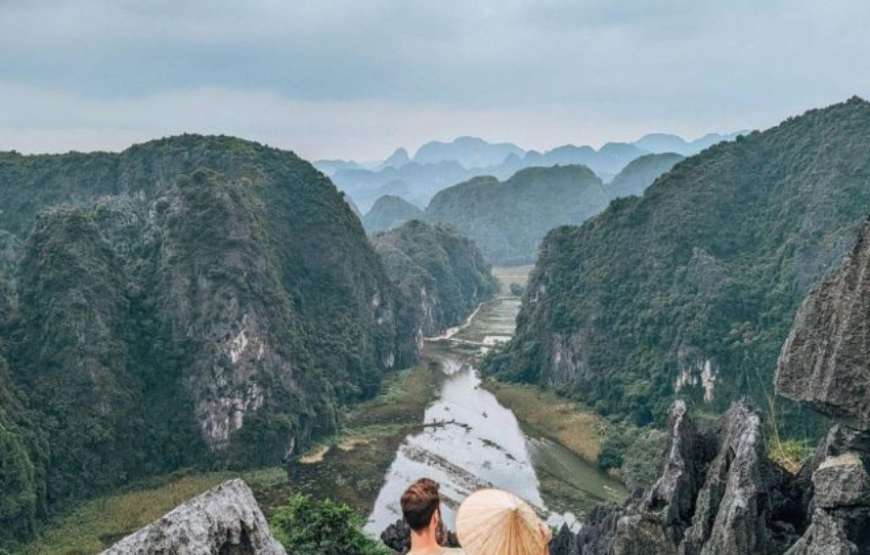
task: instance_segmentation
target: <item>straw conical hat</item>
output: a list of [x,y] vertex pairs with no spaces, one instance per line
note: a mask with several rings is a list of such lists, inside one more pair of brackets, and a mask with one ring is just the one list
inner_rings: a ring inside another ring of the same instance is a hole
[[[543,555],[545,546],[549,539],[549,529],[544,526],[531,507],[523,500],[508,492],[495,489],[484,489],[473,493],[463,502],[458,511],[456,521],[458,539],[467,555]],[[542,537],[542,527],[546,535]]]

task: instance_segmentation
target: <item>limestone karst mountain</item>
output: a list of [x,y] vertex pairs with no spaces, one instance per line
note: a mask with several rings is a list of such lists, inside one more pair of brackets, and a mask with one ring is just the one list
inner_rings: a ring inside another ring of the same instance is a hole
[[385,195],[377,200],[373,206],[365,215],[362,220],[367,233],[371,234],[396,228],[409,220],[417,217],[422,214],[422,210],[398,196],[390,195]]
[[315,167],[326,175],[330,177],[339,171],[346,170],[352,170],[363,169],[362,165],[356,162],[337,159],[323,159],[312,163]]
[[389,167],[398,168],[411,162],[411,160],[406,149],[399,147],[385,161],[378,166],[378,170]]
[[723,134],[717,133],[710,133],[696,139],[689,141],[677,135],[662,133],[653,133],[645,135],[633,143],[637,147],[652,153],[676,153],[685,156],[690,156],[696,154],[709,147],[720,142],[734,140],[741,135],[745,135],[750,132],[745,130],[732,133]]
[[671,153],[664,153],[660,154],[651,154],[642,156],[632,161],[616,175],[612,181],[605,186],[610,198],[617,198],[635,195],[640,196],[660,176],[671,170],[675,164],[684,159],[682,155]]
[[397,195],[419,206],[425,206],[434,195],[445,188],[478,176],[490,175],[504,181],[520,170],[532,167],[552,167],[558,165],[586,165],[605,182],[609,182],[633,160],[648,154],[678,153],[684,155],[692,155],[718,142],[735,140],[739,133],[728,134],[709,134],[695,141],[686,141],[675,135],[652,134],[633,143],[608,142],[598,149],[585,145],[563,145],[545,151],[525,150],[511,143],[496,144],[470,137],[464,137],[448,143],[434,141],[422,146],[414,156],[409,158],[406,149],[398,148],[384,163],[364,165],[334,160],[317,161],[314,165],[333,179],[339,188],[347,192],[364,209],[368,209],[377,198],[386,194]]
[[400,327],[413,329],[419,344],[426,337],[438,336],[448,328],[458,325],[481,303],[493,297],[498,292],[498,285],[481,253],[473,242],[450,229],[413,220],[393,230],[378,234],[372,238],[375,249],[383,260],[388,274],[402,294],[399,304]]
[[520,156],[524,154],[524,150],[518,146],[510,143],[491,143],[476,137],[460,137],[449,142],[431,141],[421,146],[413,157],[413,161],[421,165],[449,161],[457,162],[467,169],[489,167],[501,164],[510,155]]
[[762,555],[862,555],[870,553],[870,406],[867,394],[870,383],[868,335],[870,328],[870,221],[864,225],[858,243],[841,268],[808,296],[798,313],[793,328],[781,351],[776,378],[777,392],[799,402],[806,402],[836,422],[800,471],[792,475],[769,460],[766,450],[775,449],[778,439],[768,436],[760,411],[740,400],[714,423],[693,419],[684,401],[677,401],[669,412],[668,445],[662,456],[660,477],[649,490],[636,492],[624,508],[598,508],[577,535],[564,527],[551,545],[551,555],[638,555],[642,554],[727,555],[757,554]]
[[[534,382],[578,398],[603,411],[644,423],[663,418],[673,397],[682,396],[721,412],[743,393],[752,396],[764,407],[778,352],[803,296],[843,259],[870,204],[870,103],[856,97],[846,102],[791,118],[774,128],[713,147],[676,165],[645,192],[644,197],[615,200],[603,213],[580,227],[561,227],[547,234],[518,319],[518,332],[506,352],[492,360],[491,367],[501,378]],[[804,416],[806,409],[783,403],[785,425],[812,434],[820,433],[820,420]]]
[[440,192],[431,202],[421,218],[427,222],[452,226],[476,243],[489,261],[500,264],[525,263],[534,259],[540,241],[549,230],[560,225],[582,222],[601,211],[609,200],[601,180],[588,168],[581,166],[558,166],[550,168],[531,168],[520,171],[503,183],[493,177],[479,177]]
[[0,482],[14,485],[3,489],[0,523],[14,522],[25,537],[48,506],[104,491],[133,479],[196,464],[249,465],[277,464],[315,437],[336,428],[336,408],[377,392],[382,374],[402,363],[400,353],[415,353],[413,332],[397,327],[397,293],[352,210],[327,178],[292,153],[232,138],[186,135],[137,145],[121,153],[44,156],[0,155],[0,203],[4,206],[3,231],[20,242],[5,262],[13,268],[14,282],[5,281],[0,328],[0,366],[0,441],[4,446]]

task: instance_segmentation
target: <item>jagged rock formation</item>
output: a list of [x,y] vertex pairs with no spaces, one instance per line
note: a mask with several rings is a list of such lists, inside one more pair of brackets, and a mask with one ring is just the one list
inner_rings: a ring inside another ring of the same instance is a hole
[[402,294],[400,305],[400,327],[413,330],[420,349],[423,338],[440,335],[445,329],[460,324],[480,303],[493,297],[498,292],[498,284],[479,250],[472,241],[443,226],[431,226],[415,219],[396,229],[376,235],[372,240],[375,249],[382,259],[388,274]]
[[102,555],[286,555],[286,551],[270,533],[268,525],[249,488],[242,480],[235,479],[224,483],[180,506],[154,523],[127,537],[102,553]]
[[[291,153],[228,137],[182,136],[135,146],[119,154],[73,154],[57,156],[0,155],[0,205],[5,206],[0,228],[20,244],[10,256],[16,276],[1,310],[15,314],[0,324],[0,346],[6,337],[16,337],[0,350],[0,389],[0,436],[8,437],[15,460],[6,466],[21,495],[6,515],[29,522],[49,505],[100,492],[133,479],[196,464],[253,465],[279,464],[306,442],[336,427],[336,407],[376,393],[383,373],[416,352],[413,330],[399,328],[396,289],[348,205],[328,179]],[[15,493],[3,488],[0,502],[12,504]]]
[[374,205],[365,215],[362,220],[367,233],[372,234],[393,229],[400,226],[409,220],[417,217],[423,212],[419,208],[397,196],[391,195],[385,195],[377,200]]
[[540,241],[549,230],[560,225],[581,223],[599,212],[607,205],[609,198],[600,179],[585,166],[558,166],[550,168],[533,168],[522,170],[503,183],[492,177],[479,177],[441,191],[432,200],[421,218],[428,222],[452,226],[475,242],[490,262],[499,264],[522,263],[534,260]]
[[855,247],[840,269],[809,295],[796,316],[795,325],[782,349],[776,379],[777,393],[797,401],[805,402],[837,422],[818,451],[810,468],[813,491],[811,524],[802,538],[788,554],[795,555],[870,553],[870,272],[870,222],[866,222]]
[[797,537],[794,532],[797,505],[789,498],[786,475],[767,459],[762,421],[757,411],[745,402],[738,402],[714,423],[697,423],[688,415],[684,402],[677,401],[669,415],[669,440],[667,450],[663,455],[660,479],[647,491],[636,491],[626,506],[620,509],[598,508],[576,536],[564,530],[553,539],[552,555],[578,554],[587,555],[644,555],[781,554]]
[[686,158],[678,154],[670,153],[663,153],[659,154],[650,154],[642,156],[633,160],[606,185],[606,190],[611,198],[617,198],[635,195],[639,196],[660,176],[671,170],[675,164]]
[[807,298],[798,312],[794,326],[782,349],[776,381],[777,392],[798,401],[809,403],[814,409],[856,429],[870,431],[870,328],[866,325],[870,308],[870,223],[865,223],[850,257],[842,267]]
[[677,401],[670,410],[668,447],[662,458],[660,479],[647,491],[635,492],[624,508],[599,508],[577,535],[563,528],[551,545],[551,555],[831,555],[870,555],[870,422],[865,418],[870,378],[868,330],[870,326],[870,273],[866,272],[870,258],[870,221],[864,225],[857,245],[840,269],[807,297],[796,317],[794,328],[783,346],[776,376],[777,392],[794,400],[808,403],[836,421],[814,455],[794,477],[773,464],[766,456],[766,442],[760,413],[744,402],[735,403],[713,426],[691,421],[683,401]]
[[[734,398],[749,394],[761,405],[766,404],[759,382],[771,383],[780,348],[804,295],[843,259],[870,205],[870,103],[856,97],[846,102],[791,118],[777,127],[712,147],[681,162],[659,178],[642,196],[615,200],[598,216],[578,227],[559,227],[545,236],[518,320],[517,331],[505,354],[493,359],[489,369],[502,379],[534,382],[575,397],[601,410],[642,424],[663,419],[673,398],[686,397],[722,413]],[[811,411],[784,400],[782,422],[791,432],[821,436],[826,425]]]

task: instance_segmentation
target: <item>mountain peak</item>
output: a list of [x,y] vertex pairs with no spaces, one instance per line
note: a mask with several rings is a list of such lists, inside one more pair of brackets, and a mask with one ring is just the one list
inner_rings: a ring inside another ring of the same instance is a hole
[[379,167],[380,169],[389,167],[398,168],[411,162],[411,159],[406,149],[402,147],[398,147]]
[[511,154],[524,155],[525,151],[517,145],[510,143],[490,143],[481,138],[468,136],[461,136],[448,143],[437,141],[431,141],[421,146],[413,157],[413,161],[422,164],[453,160],[458,162],[467,169],[494,166],[502,163]]

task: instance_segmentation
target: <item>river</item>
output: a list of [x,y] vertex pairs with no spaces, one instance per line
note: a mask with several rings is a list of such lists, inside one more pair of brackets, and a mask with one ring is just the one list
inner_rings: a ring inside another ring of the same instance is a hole
[[[512,411],[501,405],[493,394],[482,387],[480,378],[469,354],[509,338],[513,332],[520,299],[504,293],[501,297],[482,306],[465,325],[426,343],[424,354],[438,374],[438,396],[425,410],[423,430],[406,436],[399,446],[379,491],[366,525],[368,531],[377,534],[400,517],[399,498],[404,489],[417,478],[425,476],[439,481],[444,502],[443,515],[446,522],[452,529],[456,507],[467,495],[481,487],[494,486],[513,492],[528,501],[553,527],[565,523],[575,528],[577,517],[599,503],[623,500],[625,493],[621,484],[544,434],[522,425]],[[524,278],[523,269],[509,273],[502,271],[500,277],[506,290],[506,280]]]

